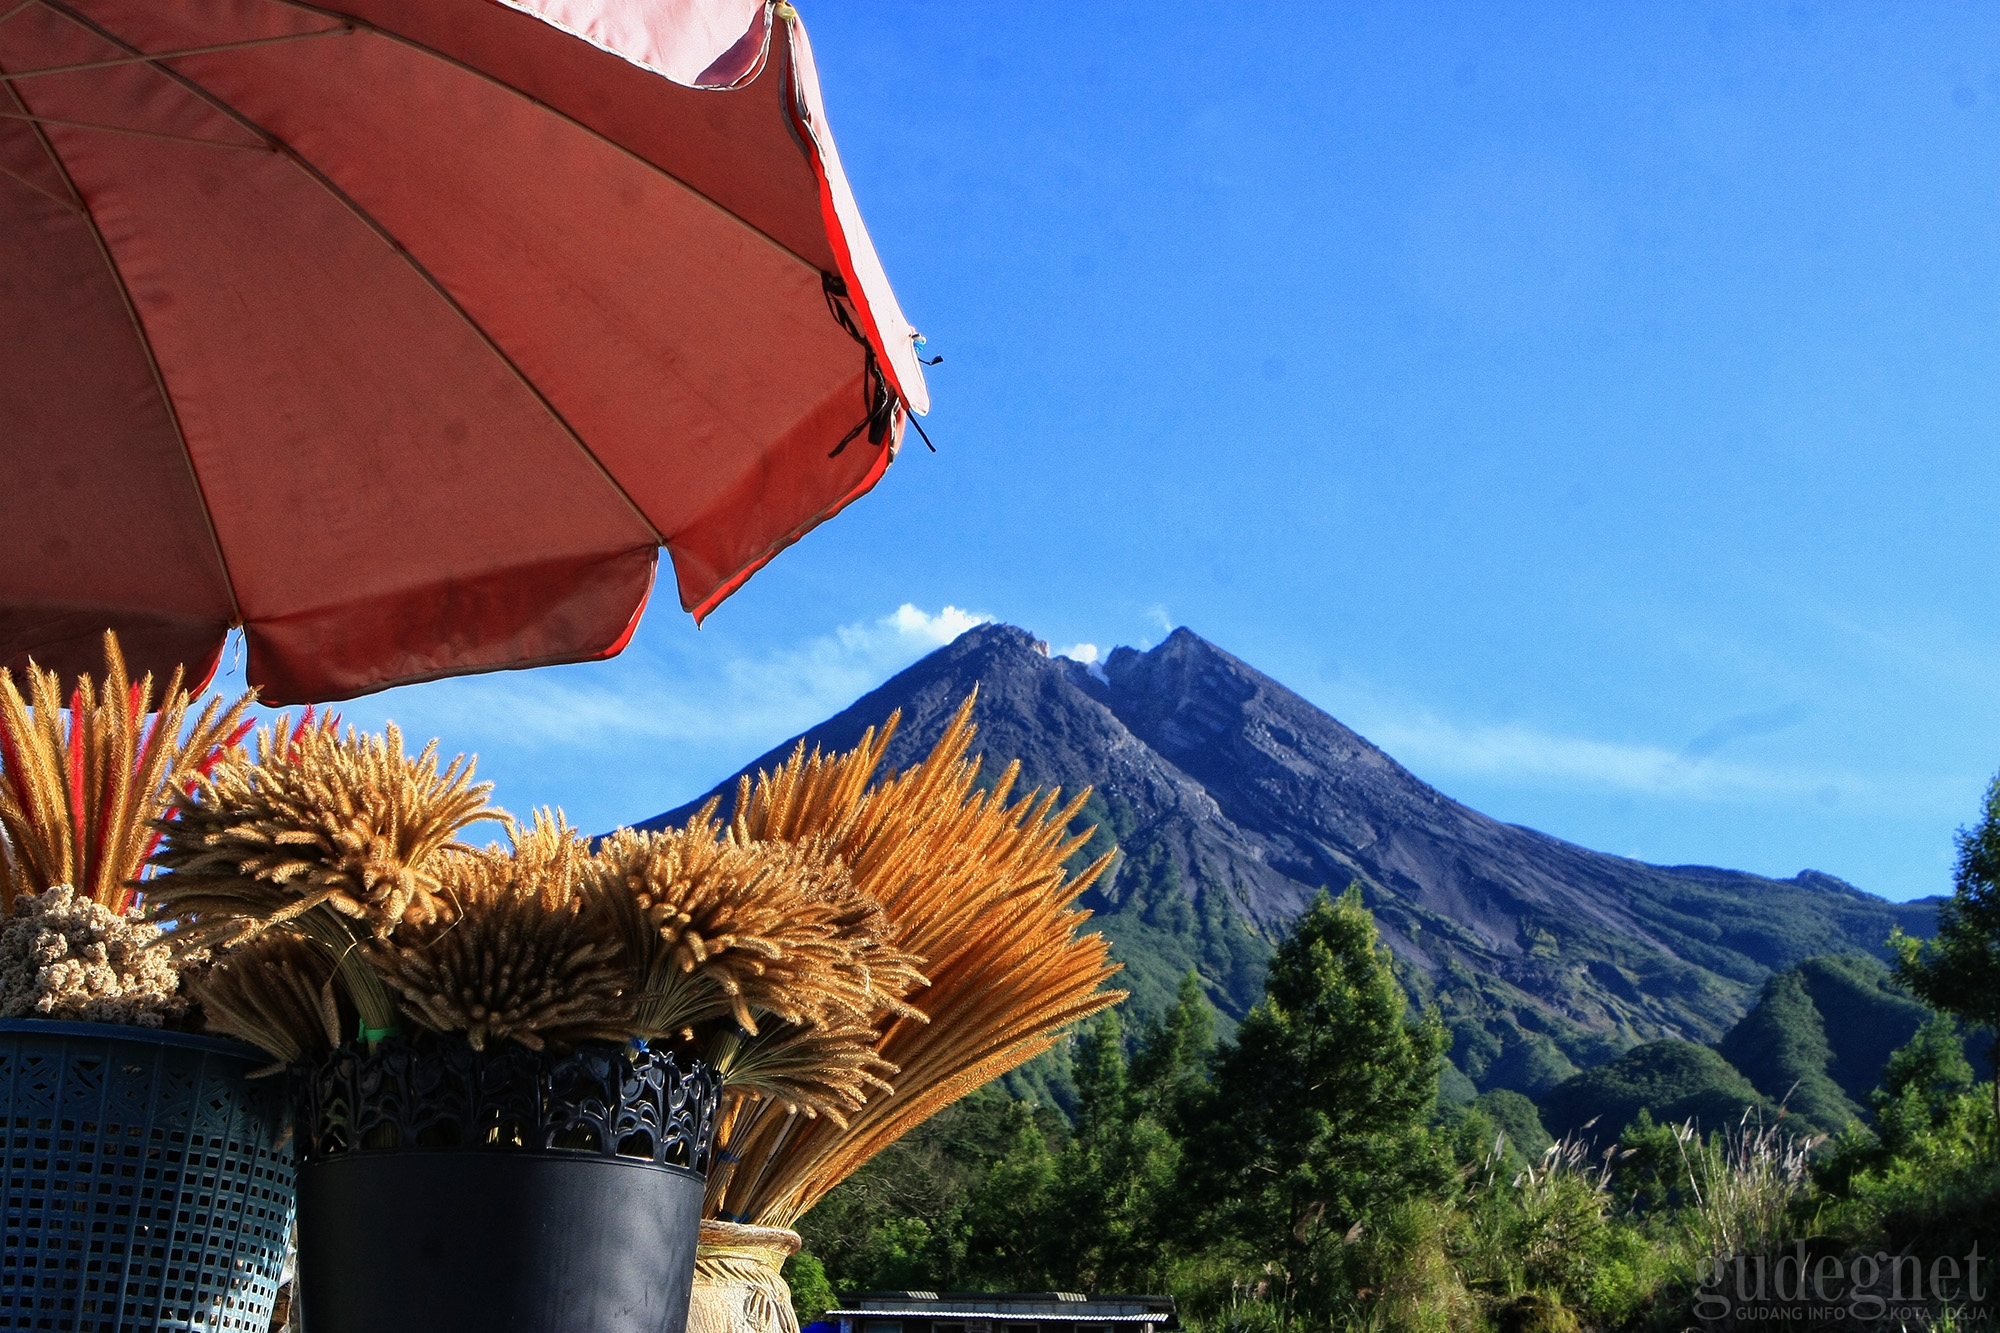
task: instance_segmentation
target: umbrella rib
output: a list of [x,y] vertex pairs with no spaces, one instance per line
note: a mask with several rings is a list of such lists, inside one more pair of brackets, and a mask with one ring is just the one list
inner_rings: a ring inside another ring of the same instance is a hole
[[0,119],[30,122],[36,124],[104,131],[163,141],[216,147],[242,151],[275,152],[269,143],[243,144],[190,136],[184,136],[100,123],[45,117],[32,114],[0,111]]
[[84,212],[73,201],[65,199],[46,190],[24,177],[4,167],[0,167],[0,173],[55,203],[67,211],[80,215]]
[[[41,124],[35,123],[31,128],[64,185],[78,201],[77,212],[88,227],[128,317],[184,461],[223,580],[224,589],[229,599],[232,627],[244,624],[228,562],[217,533],[209,501],[190,451],[176,406],[169,391],[152,345],[123,274],[94,216],[90,213],[72,177]],[[17,107],[27,111],[18,88],[6,83],[7,92]]]
[[[116,59],[26,70],[0,75],[0,81],[13,82],[46,75],[80,72],[236,50],[329,35],[350,35],[356,30],[351,26],[344,25],[334,28],[154,53],[139,52],[123,42],[135,54]],[[0,19],[2,23],[32,3],[47,3],[47,0],[28,0]],[[58,5],[50,4],[49,8],[72,18],[77,17]]]
[[[666,546],[666,539],[639,504],[590,448],[567,419],[492,336],[415,256],[368,210],[278,136],[274,135],[233,105],[177,71],[157,65],[161,74],[272,145],[272,152],[293,165],[374,234],[396,256],[452,310],[546,412],[651,535],[656,545]],[[131,44],[54,0],[41,1],[112,44],[132,50]]]
[[[81,212],[84,206],[82,199],[64,169],[61,161],[47,137],[40,129],[33,129],[31,133],[70,196],[68,204]],[[5,93],[5,102],[24,115],[32,113],[19,89],[7,84],[0,84]],[[37,0],[24,0],[23,4],[4,17],[11,18]]]

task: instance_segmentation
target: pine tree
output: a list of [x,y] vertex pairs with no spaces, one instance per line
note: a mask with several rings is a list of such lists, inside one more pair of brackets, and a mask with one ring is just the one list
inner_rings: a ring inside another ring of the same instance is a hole
[[1013,1138],[1005,1154],[993,1164],[972,1193],[965,1210],[965,1264],[974,1286],[1001,1290],[1032,1290],[1047,1287],[1048,1229],[1057,1183],[1057,1160],[1030,1105],[1016,1103]]
[[1123,1047],[1122,1026],[1114,1010],[1105,1010],[1080,1038],[1072,1073],[1079,1099],[1075,1128],[1076,1140],[1094,1140],[1109,1137],[1128,1120],[1128,1069]]
[[1075,1132],[1057,1163],[1056,1208],[1048,1219],[1049,1271],[1075,1290],[1128,1291],[1156,1286],[1162,1275],[1160,1222],[1173,1206],[1172,1192],[1180,1154],[1172,1136],[1136,1097],[1128,1074],[1120,1025],[1113,1011],[1106,1011],[1080,1041],[1074,1071],[1080,1099]]
[[1214,1085],[1189,1126],[1184,1203],[1205,1206],[1200,1226],[1209,1233],[1240,1237],[1250,1248],[1249,1258],[1281,1266],[1286,1314],[1327,1317],[1345,1293],[1341,1251],[1395,1204],[1442,1185],[1445,1169],[1428,1132],[1446,1037],[1435,1011],[1408,1023],[1406,1000],[1356,885],[1336,901],[1322,891],[1272,959],[1264,998],[1243,1021],[1235,1040],[1216,1053]]
[[1177,1127],[1182,1113],[1207,1086],[1207,1067],[1214,1050],[1214,1010],[1207,1000],[1199,974],[1191,970],[1181,979],[1175,1008],[1149,1026],[1143,1043],[1130,1068],[1131,1095],[1138,1108],[1171,1129]]
[[1965,1056],[1957,1025],[1950,1018],[1940,1014],[1925,1024],[1907,1043],[1892,1054],[1872,1099],[1876,1131],[1885,1153],[1892,1157],[1910,1152],[1922,1137],[1949,1125],[1957,1105],[1974,1087],[1974,1074]]
[[1953,897],[1939,908],[1936,937],[1924,943],[1896,931],[1890,942],[1897,955],[1894,967],[1897,978],[1922,1000],[1992,1034],[1992,1052],[1996,1073],[1993,1089],[1995,1117],[2000,1121],[2000,776],[1987,787],[1981,822],[1974,828],[1959,831]]

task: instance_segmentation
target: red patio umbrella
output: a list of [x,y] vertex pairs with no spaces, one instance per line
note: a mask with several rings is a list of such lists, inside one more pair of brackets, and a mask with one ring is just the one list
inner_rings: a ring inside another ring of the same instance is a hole
[[774,554],[876,483],[927,398],[913,340],[858,215],[831,138],[804,29],[790,5],[756,0],[507,0],[0,0],[0,663],[94,668],[104,627],[118,629],[135,668],[212,670],[229,627],[245,630],[251,679],[271,702],[331,699],[441,675],[612,655],[629,639],[666,546],[684,607],[701,618]]

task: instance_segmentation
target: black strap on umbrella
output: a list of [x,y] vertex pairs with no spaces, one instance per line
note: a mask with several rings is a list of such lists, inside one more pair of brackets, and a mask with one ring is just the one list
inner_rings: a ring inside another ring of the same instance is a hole
[[[865,351],[864,387],[864,418],[845,435],[829,454],[829,458],[837,457],[865,430],[870,444],[880,447],[885,443],[893,426],[894,414],[900,400],[888,383],[872,345],[859,327],[847,305],[849,291],[842,275],[823,270],[823,291],[829,309],[836,321]],[[937,451],[916,417],[905,408],[905,419],[914,427],[932,453]]]

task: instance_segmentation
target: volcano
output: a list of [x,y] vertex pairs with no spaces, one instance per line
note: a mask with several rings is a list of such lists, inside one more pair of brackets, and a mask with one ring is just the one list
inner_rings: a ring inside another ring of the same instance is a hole
[[[1747,1012],[1767,976],[1817,954],[1881,953],[1892,927],[1929,935],[1938,899],[1895,904],[1814,869],[1783,880],[1707,866],[1660,866],[1599,852],[1486,816],[1444,795],[1314,704],[1184,627],[1147,652],[1119,647],[1100,666],[1058,657],[1026,630],[996,623],[973,628],[831,718],[747,765],[743,773],[776,766],[798,744],[845,749],[898,708],[903,717],[886,762],[897,769],[922,758],[975,684],[983,782],[1019,758],[1025,785],[1094,789],[1082,823],[1098,826],[1087,856],[1116,840],[1117,862],[1084,898],[1126,969],[1128,1023],[1161,1012],[1189,969],[1225,1017],[1240,1017],[1258,997],[1270,948],[1317,891],[1358,883],[1414,1001],[1437,1005],[1453,1035],[1452,1063],[1475,1086],[1538,1093],[1641,1042],[1670,1036],[1711,1044]],[[685,822],[707,797],[646,822],[649,828]],[[726,811],[736,792],[735,775],[713,789]]]

